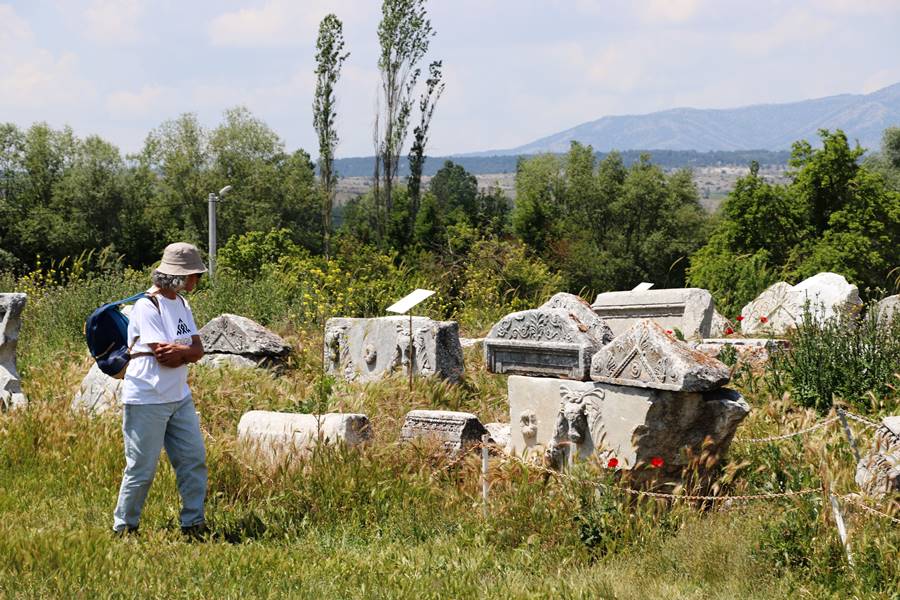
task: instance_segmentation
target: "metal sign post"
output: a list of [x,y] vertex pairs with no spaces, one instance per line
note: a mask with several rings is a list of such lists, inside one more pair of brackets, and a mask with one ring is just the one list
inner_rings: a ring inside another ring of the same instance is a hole
[[404,314],[409,313],[409,347],[408,356],[409,386],[410,392],[412,389],[414,362],[414,352],[413,337],[412,316],[411,309],[435,293],[434,291],[422,289],[417,289],[412,292],[386,309],[387,312],[398,314]]

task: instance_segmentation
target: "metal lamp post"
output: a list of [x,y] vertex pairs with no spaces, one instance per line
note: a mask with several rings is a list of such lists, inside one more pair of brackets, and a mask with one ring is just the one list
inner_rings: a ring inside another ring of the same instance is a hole
[[208,197],[209,223],[209,274],[211,281],[214,276],[215,266],[215,260],[217,247],[216,232],[216,203],[220,201],[220,197],[223,196],[232,189],[232,185],[226,185],[217,193],[210,193]]

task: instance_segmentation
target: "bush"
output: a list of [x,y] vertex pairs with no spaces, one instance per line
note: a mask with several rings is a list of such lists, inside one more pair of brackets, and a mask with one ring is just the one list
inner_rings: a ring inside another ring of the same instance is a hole
[[800,404],[823,412],[828,410],[837,398],[860,410],[868,412],[877,409],[878,402],[897,402],[897,378],[900,371],[900,319],[894,319],[892,326],[879,323],[873,303],[863,317],[845,314],[819,324],[807,306],[801,325],[789,338],[791,345],[790,351],[774,354],[768,368],[769,381],[776,393],[781,394],[789,391],[794,399]]

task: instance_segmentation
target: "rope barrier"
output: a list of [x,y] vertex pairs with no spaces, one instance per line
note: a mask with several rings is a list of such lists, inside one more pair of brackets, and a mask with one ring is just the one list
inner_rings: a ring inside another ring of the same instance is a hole
[[873,421],[864,417],[857,415],[848,411],[844,411],[844,415],[849,418],[858,422],[870,428],[880,428],[881,424]]
[[858,500],[852,495],[849,494],[842,497],[844,501],[851,505],[861,509],[866,512],[888,519],[896,524],[900,524],[900,519],[894,517],[888,514],[868,506]]

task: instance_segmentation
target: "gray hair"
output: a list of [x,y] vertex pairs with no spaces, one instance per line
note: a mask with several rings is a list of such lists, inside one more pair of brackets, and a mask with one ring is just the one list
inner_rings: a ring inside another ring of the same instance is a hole
[[187,276],[181,275],[172,275],[163,273],[155,269],[151,275],[151,280],[154,286],[155,286],[161,290],[170,290],[174,292],[178,292],[184,289]]

